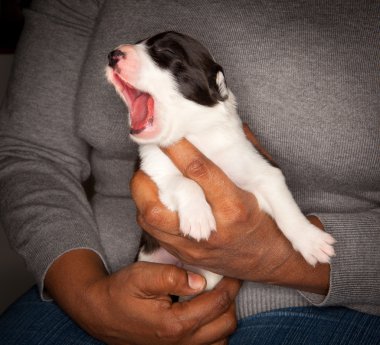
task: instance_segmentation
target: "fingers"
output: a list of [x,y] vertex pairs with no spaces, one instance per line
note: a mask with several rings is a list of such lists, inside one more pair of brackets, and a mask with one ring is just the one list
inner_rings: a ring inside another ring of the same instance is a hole
[[132,271],[130,279],[134,284],[136,288],[136,292],[140,297],[149,298],[153,297],[174,295],[181,296],[190,296],[202,292],[206,285],[205,279],[199,275],[185,270],[173,265],[169,265],[149,263],[141,262],[134,264],[134,272]]
[[154,229],[149,228],[149,225],[153,226],[154,228],[174,234],[178,234],[179,224],[177,213],[171,211],[165,207],[159,199],[157,186],[155,184],[143,171],[139,170],[133,176],[130,184],[131,192],[139,213],[138,219],[141,226],[146,230],[150,232],[154,231]]
[[211,344],[212,345],[228,345],[228,339],[226,338],[222,340]]
[[234,301],[240,287],[240,282],[234,279],[224,278],[213,290],[199,295],[188,301],[176,303],[170,303],[169,294],[182,295],[189,295],[201,292],[205,285],[204,278],[196,274],[187,272],[175,266],[143,263],[136,263],[128,269],[133,272],[129,280],[133,286],[129,285],[128,291],[138,298],[150,301],[161,311],[158,329],[161,338],[176,339],[180,340],[191,337],[191,343],[198,344],[223,344],[224,339],[233,332],[236,326],[235,305]]
[[[186,140],[183,140],[170,147],[163,149],[185,176],[189,177],[200,185],[203,189],[215,215],[219,215],[231,221],[244,215],[245,208],[241,198],[242,192],[225,174],[221,169],[208,159],[191,144]],[[160,201],[157,187],[151,179],[142,171],[137,171],[131,181],[131,187],[132,195],[139,211],[138,219],[139,223],[142,227],[160,240],[158,230],[172,234],[179,235],[179,222],[177,214],[167,209]],[[244,131],[247,137],[265,157],[273,163],[273,161],[269,154],[263,149],[246,124],[244,124]]]
[[[160,339],[165,341],[164,344],[209,344],[218,345],[227,344],[227,338],[236,328],[237,323],[236,320],[235,307],[234,303],[231,303],[227,310],[207,324],[202,325],[196,320],[190,322],[182,317],[186,315],[179,315],[179,316],[168,313],[161,313],[161,319],[164,324],[160,326],[156,332]],[[182,303],[176,303],[172,305],[175,306]]]
[[184,139],[177,143],[162,150],[170,157],[170,158],[180,171],[187,177],[195,181],[201,186],[205,193],[208,201],[215,211],[214,207],[224,199],[229,199],[232,203],[239,198],[239,190],[236,186],[226,175],[222,170],[207,158],[189,142]]
[[207,343],[210,341],[214,341],[214,339],[218,339],[218,341],[212,343],[212,345],[228,345],[228,337],[236,330],[237,324],[235,306],[234,302],[227,311],[219,317],[208,324],[200,328],[194,336],[194,343]]
[[[239,217],[241,212],[244,208],[241,202],[241,190],[226,176],[224,172],[206,157],[190,143],[186,139],[181,141],[163,150],[170,158],[183,174],[196,182],[202,187],[206,195],[208,201],[212,206],[214,214],[223,213],[227,210],[229,214],[225,215],[230,219],[234,217]],[[143,172],[140,170],[135,173],[130,184],[133,198],[139,211],[139,221],[140,225],[145,225],[145,229],[155,236],[154,231],[158,229],[173,234],[178,234],[179,222],[177,214],[167,209],[160,201],[157,187],[151,179]],[[247,139],[274,165],[272,157],[264,150],[256,138],[250,130],[247,124],[243,124],[243,128]]]
[[209,323],[228,311],[231,305],[233,304],[240,287],[240,282],[234,279],[229,278],[225,278],[212,290],[201,294],[186,302],[173,304],[173,311],[178,317],[180,314],[182,320],[193,325],[203,326]]
[[218,286],[213,290],[202,294],[189,301],[180,303],[173,304],[172,310],[176,317],[175,319],[180,321],[185,330],[196,330],[193,337],[194,343],[198,344],[208,343],[221,344],[225,344],[226,339],[236,328],[235,299],[240,287],[240,283],[235,279],[224,278]]

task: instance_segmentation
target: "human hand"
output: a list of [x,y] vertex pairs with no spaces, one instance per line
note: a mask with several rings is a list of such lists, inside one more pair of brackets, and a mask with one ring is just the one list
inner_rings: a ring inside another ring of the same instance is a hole
[[[145,263],[139,262],[103,280],[97,282],[89,288],[91,298],[97,302],[96,308],[89,314],[99,316],[88,325],[92,332],[98,338],[109,344],[117,345],[126,344],[166,344],[223,344],[228,335],[233,332],[236,326],[234,300],[239,288],[239,284],[231,279],[225,279],[214,291],[205,293],[185,302],[172,303],[170,295],[192,295],[200,292],[205,284],[201,277],[183,270],[175,266]],[[198,289],[192,289],[189,285],[190,280],[198,285]],[[98,303],[104,307],[99,310]]]
[[[323,294],[327,292],[329,281],[329,265],[317,265],[315,268],[306,263],[300,254],[296,252],[271,218],[259,208],[256,198],[250,193],[240,189],[215,165],[185,139],[163,150],[184,175],[198,183],[202,188],[213,211],[217,226],[217,231],[212,234],[208,241],[197,242],[180,234],[177,214],[170,211],[160,202],[155,184],[141,171],[136,172],[131,183],[131,191],[139,211],[138,220],[141,226],[159,241],[162,246],[185,263],[200,267],[222,275],[241,279],[292,287],[303,290]],[[272,159],[260,145],[253,134],[245,127],[246,137],[270,160]],[[317,218],[313,217],[308,220],[321,227]]]
[[[169,295],[197,295],[205,288],[205,280],[201,276],[191,273],[172,265],[167,265],[138,262],[110,275],[98,269],[102,264],[95,253],[85,250],[77,250],[64,255],[49,270],[46,280],[47,288],[54,298],[77,323],[91,335],[110,345],[165,344],[188,345],[207,344],[226,344],[228,335],[232,333],[236,326],[235,306],[234,301],[241,283],[233,279],[224,278],[212,291],[203,293],[188,301],[173,303]],[[69,276],[78,276],[71,284],[77,284],[75,288],[71,287]],[[72,268],[75,260],[76,267]],[[63,285],[70,285],[66,289]],[[81,272],[82,276],[76,274]]]

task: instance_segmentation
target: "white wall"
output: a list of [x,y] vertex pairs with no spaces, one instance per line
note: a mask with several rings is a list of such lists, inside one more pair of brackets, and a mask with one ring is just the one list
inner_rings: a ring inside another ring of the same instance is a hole
[[[31,286],[33,285],[33,280],[30,274],[25,270],[25,266],[22,259],[17,254],[11,250],[9,246],[3,230],[0,227],[0,313],[3,312],[6,307]],[[11,70],[13,58],[13,55],[0,55],[0,104],[5,93],[7,84]]]

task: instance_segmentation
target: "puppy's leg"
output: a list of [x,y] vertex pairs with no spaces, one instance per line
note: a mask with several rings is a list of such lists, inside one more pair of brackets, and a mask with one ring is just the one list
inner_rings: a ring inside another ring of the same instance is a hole
[[[203,276],[206,280],[206,286],[205,290],[208,291],[214,288],[217,283],[222,279],[222,276],[209,271],[204,270],[194,266],[183,264],[182,262],[159,245],[158,241],[152,237],[147,233],[144,232],[142,238],[142,246],[138,255],[138,261],[166,264],[174,265],[185,269],[192,272],[197,273]],[[187,299],[186,297],[181,300]]]
[[216,230],[216,223],[210,206],[206,200],[203,191],[197,183],[181,175],[172,175],[155,180],[159,187],[161,201],[171,209],[178,212],[180,223],[180,229],[183,234],[191,237],[197,240],[208,239],[212,231]]
[[212,231],[216,230],[216,223],[210,206],[207,202],[202,189],[197,183],[183,176],[168,157],[156,146],[150,145],[141,148],[142,168],[152,179],[158,187],[160,200],[170,209],[178,212],[180,223],[180,229],[182,233],[191,237],[197,240],[208,239]]
[[336,242],[333,237],[310,223],[302,213],[285,183],[284,177],[281,171],[275,168],[267,168],[264,176],[256,175],[254,182],[249,189],[255,194],[262,209],[272,216],[281,230],[291,243],[296,250],[300,252],[309,264],[314,265],[318,262],[325,263],[330,262],[330,258],[336,254],[332,245]]
[[169,264],[181,266],[180,261],[175,257],[165,250],[165,249],[161,247],[152,252],[145,252],[143,247],[138,256],[138,261],[141,261],[155,263]]

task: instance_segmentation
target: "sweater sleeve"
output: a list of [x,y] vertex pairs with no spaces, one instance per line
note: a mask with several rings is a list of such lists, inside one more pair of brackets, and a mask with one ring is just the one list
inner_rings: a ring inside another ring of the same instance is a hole
[[369,313],[378,314],[380,306],[380,252],[379,248],[380,238],[380,209],[374,209],[366,212],[333,214],[327,213],[316,214],[323,224],[326,231],[334,235],[337,241],[335,245],[336,255],[332,260],[331,264],[330,283],[330,288],[327,296],[322,296],[308,293],[304,294],[313,304],[320,306],[344,306],[360,310]]
[[25,13],[25,27],[17,49],[13,73],[6,97],[1,107],[0,128],[0,220],[11,246],[23,257],[29,270],[33,273],[42,291],[44,276],[52,262],[63,253],[78,248],[87,248],[96,252],[103,260],[103,250],[98,237],[96,224],[82,184],[90,175],[90,167],[88,160],[89,150],[88,145],[75,134],[75,100],[79,76],[86,51],[101,5],[99,1],[91,0],[80,1],[68,0],[62,1],[42,0],[35,1]]

